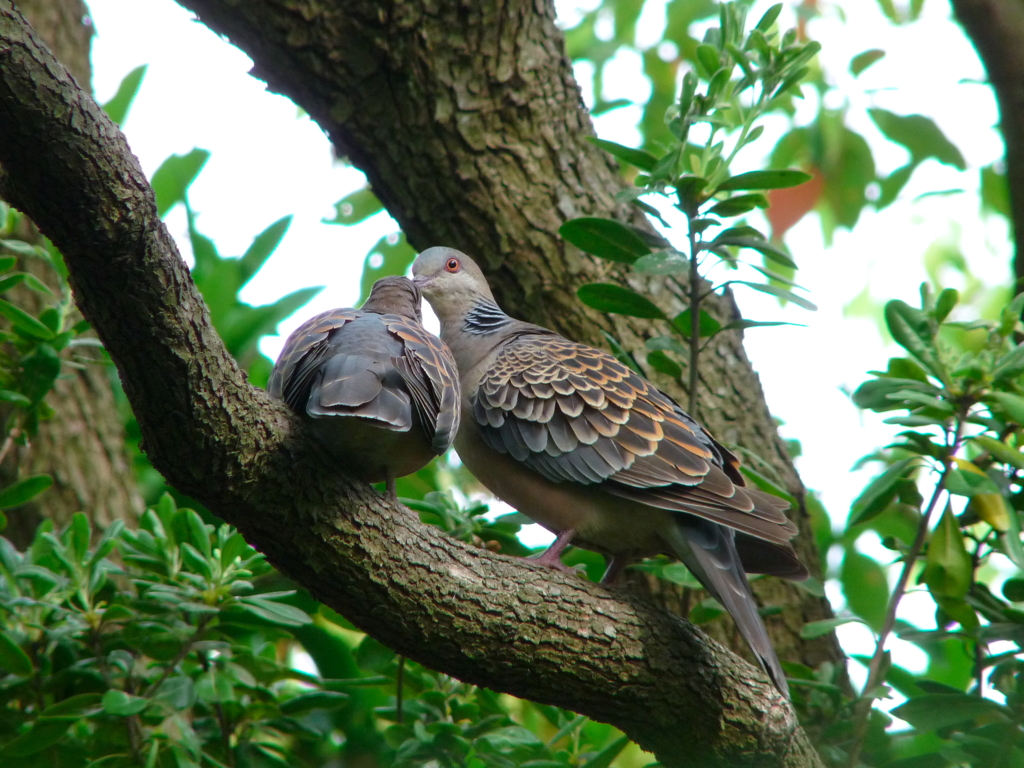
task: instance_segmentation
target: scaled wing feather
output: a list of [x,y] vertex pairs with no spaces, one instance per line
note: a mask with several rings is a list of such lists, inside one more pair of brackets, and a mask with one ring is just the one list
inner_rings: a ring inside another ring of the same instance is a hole
[[666,395],[605,352],[533,327],[507,342],[484,375],[472,403],[472,417],[487,445],[511,456],[552,481],[597,485],[617,496],[657,508],[689,513],[783,548],[797,531],[784,514],[787,502],[746,486],[737,460]]

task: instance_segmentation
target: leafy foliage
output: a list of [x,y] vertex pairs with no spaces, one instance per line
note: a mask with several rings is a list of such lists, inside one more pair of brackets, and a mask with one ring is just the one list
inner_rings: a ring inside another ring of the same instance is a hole
[[[876,651],[871,658],[858,659],[868,667],[868,679],[858,700],[846,700],[836,688],[831,709],[822,706],[820,688],[797,687],[796,702],[824,724],[823,754],[835,765],[977,765],[1012,765],[1024,759],[1020,723],[1024,717],[1024,646],[1020,629],[1024,616],[1015,603],[1024,596],[1021,577],[1012,575],[998,592],[993,588],[999,572],[1024,570],[1024,546],[1021,539],[1022,483],[1021,420],[1024,391],[1024,346],[1018,345],[1024,294],[1017,297],[992,322],[952,320],[959,294],[950,288],[935,294],[923,284],[920,308],[896,299],[885,306],[887,329],[905,351],[852,394],[860,407],[888,415],[885,422],[904,429],[888,448],[869,458],[887,464],[856,501],[846,530],[837,541],[847,547],[840,577],[852,616],[806,626],[804,636],[813,636],[845,621],[863,621],[876,633]],[[925,589],[934,603],[936,629],[923,631],[896,619],[898,606],[909,588]],[[892,664],[885,642],[893,632],[926,651],[932,663],[922,677]],[[876,532],[893,555],[899,574],[891,587],[882,565],[853,548],[857,539],[868,530]],[[886,730],[892,719],[871,705],[896,691],[908,700],[891,711],[912,726],[910,731]]]
[[[782,5],[775,5],[746,33],[746,6],[741,3],[722,3],[718,27],[710,27],[696,50],[695,67],[684,75],[679,95],[663,116],[671,138],[660,151],[642,151],[601,140],[598,145],[623,162],[636,166],[635,187],[619,194],[621,200],[636,201],[643,210],[667,224],[655,208],[641,199],[652,194],[668,198],[687,219],[687,250],[682,253],[661,237],[613,220],[586,218],[571,220],[560,228],[561,235],[575,246],[598,257],[628,264],[637,273],[685,277],[689,284],[689,308],[672,319],[647,298],[626,287],[607,284],[582,285],[577,294],[585,304],[602,311],[665,320],[670,334],[656,338],[647,362],[657,370],[680,379],[685,364],[689,372],[690,414],[695,415],[698,353],[719,332],[765,325],[755,321],[721,323],[700,307],[709,293],[733,286],[748,287],[813,310],[815,305],[795,293],[788,275],[797,266],[781,248],[771,243],[764,234],[742,221],[730,227],[721,222],[769,205],[764,190],[790,188],[812,178],[800,170],[770,169],[730,175],[730,169],[738,153],[762,134],[763,127],[756,124],[765,114],[788,101],[810,69],[808,65],[820,47],[817,43],[799,43],[793,29],[780,37],[773,29]],[[705,289],[700,280],[709,269],[708,256],[735,269],[750,250],[761,256],[764,263],[750,265],[768,279],[765,283],[731,279]],[[673,343],[675,336],[687,344]]]
[[[608,766],[629,742],[613,729],[558,709],[517,702],[400,659],[305,594],[289,588],[232,527],[206,525],[195,511],[177,508],[166,494],[133,531],[115,522],[96,541],[86,515],[79,513],[58,536],[47,521],[24,554],[0,538],[0,758],[9,766],[63,765],[320,765],[341,754],[373,753],[378,765],[417,766],[433,761],[450,766]],[[446,496],[436,494],[418,505],[422,515],[443,523],[454,536],[522,553],[515,522],[483,521],[481,504],[462,510]],[[346,675],[335,679],[296,668],[296,660],[308,654],[322,668]]]
[[[27,220],[0,200],[0,297],[20,286],[26,288],[38,298],[31,313],[6,298],[0,298],[0,397],[5,413],[4,436],[0,449],[0,461],[7,457],[15,446],[26,448],[37,434],[40,422],[56,416],[45,400],[66,368],[89,364],[93,361],[82,353],[85,348],[98,346],[97,340],[84,335],[90,326],[76,314],[62,257],[50,243],[34,244],[22,239],[29,226]],[[20,478],[0,491],[0,510],[10,509],[26,504],[48,489],[54,480],[47,473]],[[53,290],[28,268],[29,260],[43,266],[43,271],[52,278]],[[0,512],[0,531],[6,526],[6,517]]]

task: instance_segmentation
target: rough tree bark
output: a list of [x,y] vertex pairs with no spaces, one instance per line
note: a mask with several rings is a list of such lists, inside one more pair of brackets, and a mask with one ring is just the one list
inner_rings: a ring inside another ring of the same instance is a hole
[[1000,111],[1001,131],[1006,147],[1005,160],[1010,202],[1010,219],[1015,245],[1013,268],[1016,293],[1024,289],[1024,4],[1019,0],[951,0],[955,15],[976,48],[983,62],[996,95]]
[[39,42],[9,0],[0,0],[0,193],[33,218],[64,253],[78,301],[116,362],[154,463],[171,482],[241,529],[272,561],[358,625],[398,651],[471,682],[572,709],[618,726],[668,766],[816,766],[821,764],[789,707],[759,670],[739,660],[684,621],[627,592],[606,589],[521,560],[497,555],[456,542],[362,486],[337,475],[287,409],[247,383],[210,324],[208,312],[157,213],[153,194],[121,134]]
[[[609,156],[586,141],[593,133],[549,0],[477,0],[459,3],[424,0],[266,0],[257,4],[229,0],[177,0],[199,14],[199,19],[248,53],[255,62],[253,74],[303,107],[331,137],[338,151],[367,173],[373,188],[418,250],[441,243],[467,252],[483,265],[499,302],[514,316],[556,329],[568,337],[605,347],[603,329],[615,335],[644,365],[643,340],[665,332],[655,322],[585,311],[574,292],[581,283],[621,278],[612,265],[582,254],[559,237],[558,227],[576,216],[612,216],[646,226],[637,209],[615,204],[614,195],[623,185]],[[739,334],[721,334],[701,357],[700,418],[718,438],[763,456],[794,496],[803,498],[803,488],[768,411],[760,384],[744,353]],[[832,616],[827,602],[786,581],[764,578],[753,585],[762,603],[785,609],[767,622],[780,657],[815,666],[825,660],[844,666],[844,658],[833,634],[808,641],[799,637],[803,623]],[[684,309],[685,287],[657,279],[636,287],[654,295],[664,308]],[[803,532],[795,543],[802,559],[821,575],[805,510],[791,512]],[[708,625],[714,636],[742,654],[749,652],[728,621]],[[683,403],[688,402],[679,383],[649,369],[647,375]],[[738,313],[730,298],[710,302],[710,313],[729,320]]]
[[[89,514],[98,533],[115,519],[134,520],[144,507],[125,448],[123,425],[115,404],[107,367],[99,362],[98,354],[93,362],[81,368],[67,367],[46,400],[59,416],[42,423],[38,434],[29,447],[16,449],[0,467],[0,483],[5,485],[20,477],[47,472],[54,477],[54,486],[32,503],[9,513],[5,535],[19,547],[29,543],[41,519],[52,519],[58,528],[66,524],[77,510]],[[90,45],[93,31],[82,0],[19,0],[19,6],[39,35],[83,88],[91,88]],[[7,298],[32,313],[42,309],[39,296],[27,288],[16,287]],[[51,273],[31,259],[21,267],[34,272],[43,281],[52,284]],[[20,237],[32,241],[39,235],[28,223]]]

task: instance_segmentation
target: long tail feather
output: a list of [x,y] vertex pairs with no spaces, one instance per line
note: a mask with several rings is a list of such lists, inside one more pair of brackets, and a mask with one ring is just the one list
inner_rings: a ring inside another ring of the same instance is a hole
[[734,539],[736,533],[728,528],[697,518],[679,516],[673,530],[665,534],[677,556],[704,586],[725,608],[733,618],[740,632],[777,688],[788,697],[789,693],[785,675],[768,635],[738,555]]

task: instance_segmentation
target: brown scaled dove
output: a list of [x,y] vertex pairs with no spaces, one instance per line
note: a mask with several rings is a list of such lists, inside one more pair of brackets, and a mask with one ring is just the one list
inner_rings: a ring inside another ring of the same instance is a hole
[[460,457],[477,478],[497,496],[554,533],[558,540],[539,559],[547,565],[564,568],[558,558],[570,541],[610,556],[606,581],[632,559],[662,553],[677,557],[727,610],[778,689],[788,696],[788,686],[747,580],[746,571],[802,580],[808,574],[788,542],[798,530],[783,512],[789,505],[777,497],[746,487],[737,459],[665,394],[603,350],[570,341],[548,329],[511,318],[498,307],[479,267],[462,252],[437,246],[420,253],[413,265],[414,280],[441,320],[441,337],[453,353],[459,369],[465,418],[454,443]]
[[269,380],[268,392],[301,415],[344,472],[367,482],[386,481],[389,498],[396,500],[395,478],[415,472],[451,447],[460,419],[459,383],[455,363],[446,345],[421,326],[421,295],[417,286],[405,277],[385,277],[376,282],[362,308],[333,309],[311,318],[289,336]]

